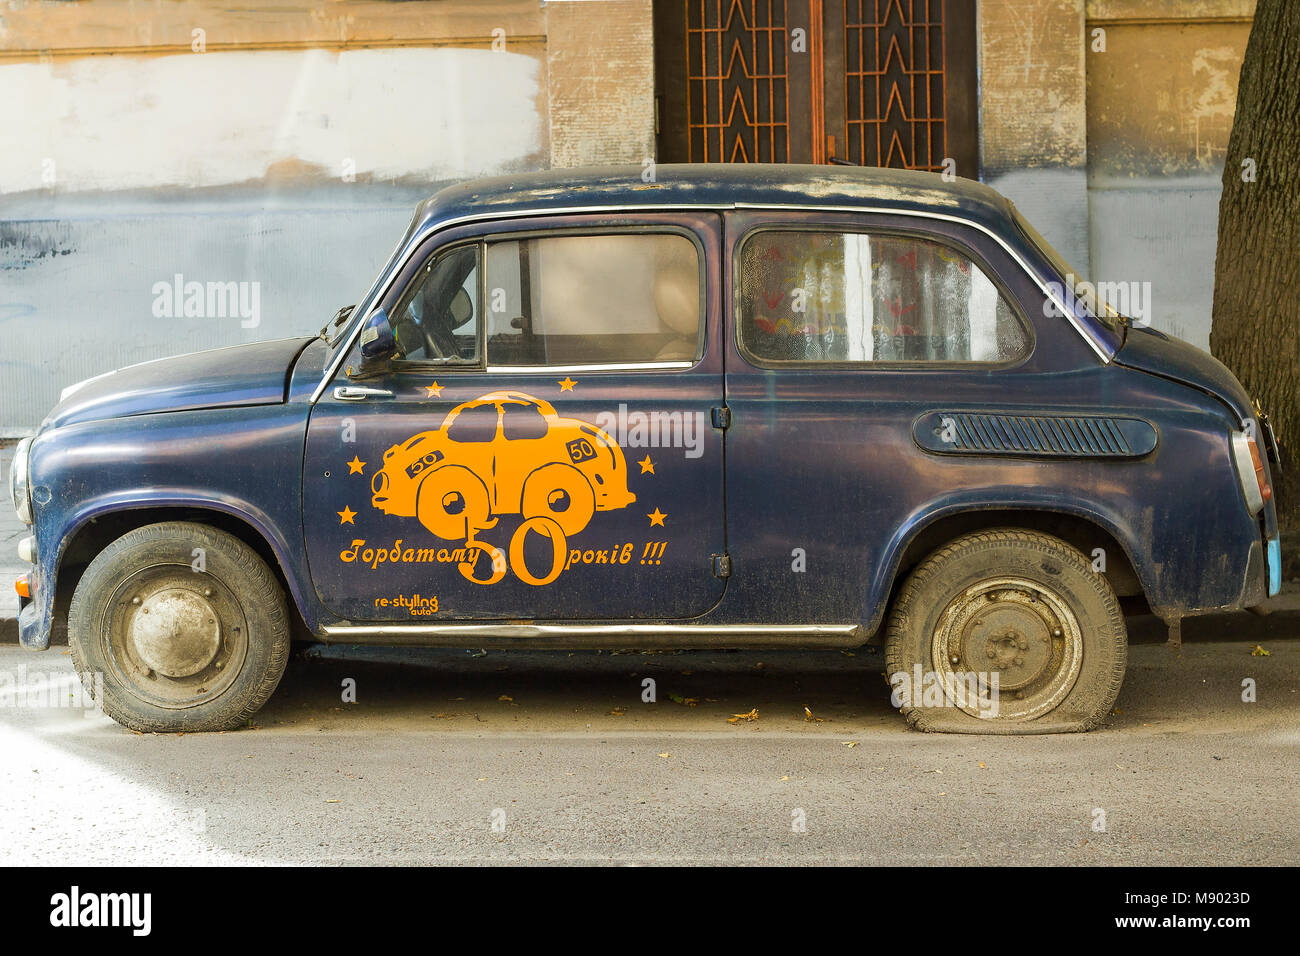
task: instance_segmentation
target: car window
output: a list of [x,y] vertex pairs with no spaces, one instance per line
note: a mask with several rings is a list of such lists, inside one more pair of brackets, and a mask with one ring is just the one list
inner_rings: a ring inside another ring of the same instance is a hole
[[1023,356],[1029,349],[1029,334],[997,287],[972,259],[945,244],[917,237],[822,231],[759,231],[747,240],[741,251],[739,317],[741,345],[758,360],[777,362],[1006,362]]
[[542,412],[535,406],[506,406],[503,411],[502,426],[503,435],[507,440],[543,438],[548,434],[547,422]]
[[695,361],[702,343],[700,261],[696,245],[683,235],[627,233],[619,235],[542,237],[489,243],[486,255],[487,322],[487,362],[494,366],[617,364]]
[[491,442],[496,436],[500,413],[495,404],[487,404],[463,409],[446,429],[447,437],[453,441],[465,443]]
[[477,364],[479,358],[478,245],[458,247],[437,255],[423,265],[402,296],[390,319],[398,345],[398,359],[455,364]]

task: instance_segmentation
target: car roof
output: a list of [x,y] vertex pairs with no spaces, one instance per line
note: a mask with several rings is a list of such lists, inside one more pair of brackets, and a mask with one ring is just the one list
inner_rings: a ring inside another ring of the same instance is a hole
[[664,208],[724,208],[777,205],[803,207],[866,207],[957,216],[1002,232],[1010,222],[1010,201],[994,190],[976,181],[958,178],[950,182],[938,174],[876,167],[778,164],[660,164],[653,167],[653,182],[644,182],[642,165],[558,169],[473,180],[446,187],[418,206],[414,226],[418,234],[449,220],[612,207]]

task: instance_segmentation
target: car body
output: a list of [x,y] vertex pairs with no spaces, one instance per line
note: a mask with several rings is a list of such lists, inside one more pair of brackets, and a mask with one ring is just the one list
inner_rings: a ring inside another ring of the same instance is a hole
[[[1106,594],[1141,597],[1163,619],[1254,606],[1279,589],[1280,567],[1266,428],[1233,374],[1204,352],[1151,329],[1126,324],[1080,296],[1069,269],[1005,198],[978,183],[894,170],[782,166],[660,166],[649,183],[639,167],[541,173],[455,185],[422,203],[389,262],[341,325],[318,336],[248,345],[133,366],[73,387],[15,457],[14,495],[34,534],[25,547],[34,561],[19,619],[22,644],[45,649],[88,569],[112,542],[140,527],[171,522],[217,529],[255,553],[279,582],[301,631],[325,642],[568,647],[854,646],[883,639],[908,577],[962,536],[1009,529],[1043,536],[1092,562]],[[981,644],[977,654],[1017,667],[1017,627],[1056,641],[1066,619],[1037,613],[1053,599],[1028,585],[990,592],[988,618],[1008,640]],[[518,411],[543,423],[512,438],[503,417]],[[426,349],[394,353],[388,315],[399,316],[399,339]],[[482,415],[476,442],[456,442],[452,433]],[[1043,667],[1069,670],[1058,646]],[[439,609],[409,607],[415,594]]]

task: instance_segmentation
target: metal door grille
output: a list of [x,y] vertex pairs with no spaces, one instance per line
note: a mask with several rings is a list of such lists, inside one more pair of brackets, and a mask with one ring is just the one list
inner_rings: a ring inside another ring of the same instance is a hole
[[864,165],[940,171],[946,154],[944,43],[944,0],[844,0],[845,77],[847,158]]
[[688,79],[687,101],[689,157],[692,162],[789,162],[789,102],[787,0],[685,0]]

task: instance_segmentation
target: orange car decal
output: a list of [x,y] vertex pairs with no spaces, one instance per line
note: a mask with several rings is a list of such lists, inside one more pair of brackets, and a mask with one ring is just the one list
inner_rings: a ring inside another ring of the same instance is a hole
[[[461,561],[457,568],[469,580],[482,585],[496,584],[511,567],[519,579],[534,585],[550,584],[573,562],[566,541],[586,528],[597,512],[625,509],[637,499],[628,489],[628,469],[623,450],[607,431],[582,420],[560,417],[550,403],[519,391],[495,391],[454,407],[437,429],[418,433],[384,452],[382,467],[371,477],[372,506],[388,515],[416,518],[434,537],[463,543],[470,554],[491,556],[491,573],[479,571],[477,561]],[[524,563],[524,544],[529,533],[539,535],[550,542],[551,561],[547,573],[535,576]],[[495,527],[501,515],[522,515],[507,552],[478,538],[479,534]]]

